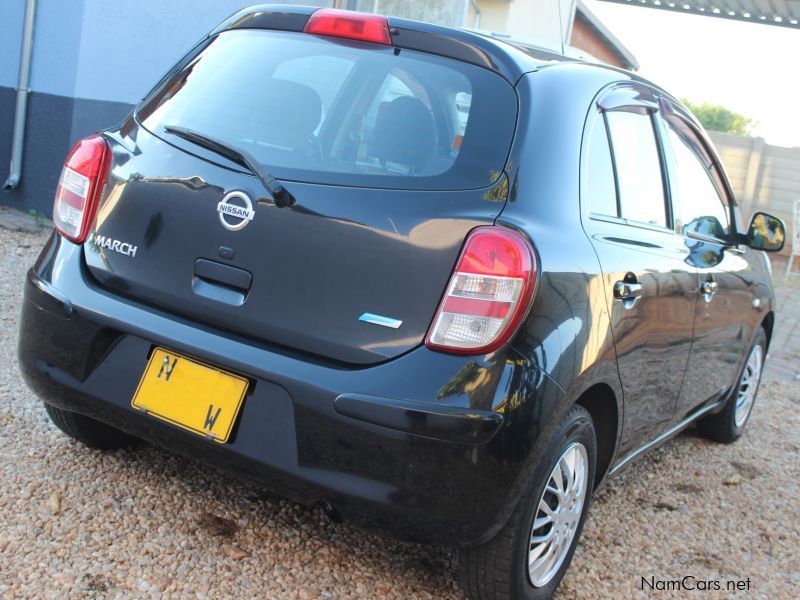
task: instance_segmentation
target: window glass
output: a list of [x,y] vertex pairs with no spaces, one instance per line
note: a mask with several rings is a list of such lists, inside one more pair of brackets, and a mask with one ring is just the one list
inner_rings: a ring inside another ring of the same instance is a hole
[[339,91],[342,87],[353,66],[353,61],[333,56],[308,56],[286,61],[277,65],[273,75],[274,78],[302,84],[311,88],[319,95],[322,107],[320,123],[314,131],[314,135],[319,135],[319,130]]
[[661,168],[653,125],[650,115],[619,111],[606,112],[613,147],[619,190],[622,217],[629,220],[667,227],[667,222]]
[[[419,151],[410,143],[404,152],[399,146],[402,140],[398,130],[402,127],[407,127],[408,123],[399,123],[394,115],[402,114],[398,107],[403,107],[405,111],[416,113],[413,118],[428,131],[436,138],[442,134],[441,129],[432,127],[432,104],[421,84],[413,74],[404,70],[394,69],[384,78],[378,90],[370,100],[362,122],[360,126],[359,143],[354,145],[356,162],[366,168],[381,168],[393,173],[404,174],[412,174],[424,165]],[[446,155],[438,158],[451,163],[459,151],[453,148]],[[393,130],[391,135],[384,134],[387,129]],[[449,127],[449,123],[443,120],[442,125]],[[390,123],[396,123],[396,128],[391,127]],[[449,164],[444,166],[444,171]]]
[[462,136],[462,139],[466,129],[466,127],[472,100],[472,94],[467,92],[459,92],[453,97],[455,111],[454,115],[455,119],[455,126],[456,134]]
[[722,196],[713,181],[711,171],[706,165],[707,155],[700,149],[699,142],[691,130],[681,122],[670,119],[667,124],[667,134],[668,148],[672,161],[672,195],[676,200],[676,207],[681,225],[685,231],[689,231],[723,240],[729,236],[730,226],[727,208]]
[[[171,136],[163,127],[170,125],[184,126],[248,151],[278,178],[321,183],[413,189],[462,189],[487,187],[496,181],[504,166],[516,122],[516,95],[506,80],[488,70],[456,60],[408,50],[397,53],[392,48],[290,32],[251,30],[234,30],[221,33],[190,57],[174,76],[151,93],[135,113],[144,126],[158,135]],[[174,140],[181,147],[190,143]]]
[[611,155],[604,118],[601,114],[596,120],[590,134],[585,172],[587,179],[586,189],[589,200],[589,209],[591,213],[609,216],[618,216],[616,189]]

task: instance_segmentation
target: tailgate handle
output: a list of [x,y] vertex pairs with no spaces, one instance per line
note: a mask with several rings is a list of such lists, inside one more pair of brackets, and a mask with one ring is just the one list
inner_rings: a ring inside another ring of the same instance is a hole
[[245,270],[220,263],[204,259],[198,259],[195,264],[195,276],[206,280],[207,282],[220,284],[243,291],[248,291],[252,283],[252,274]]

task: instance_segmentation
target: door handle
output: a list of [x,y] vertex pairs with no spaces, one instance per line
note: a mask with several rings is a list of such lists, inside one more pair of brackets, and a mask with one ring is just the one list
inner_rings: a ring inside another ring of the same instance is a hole
[[717,292],[718,288],[718,283],[712,280],[707,280],[702,283],[701,288],[701,292],[704,297],[704,299],[707,303],[711,301]]
[[613,291],[615,299],[620,300],[625,308],[628,309],[632,308],[643,295],[643,287],[641,284],[627,281],[617,281],[614,285],[614,291]]
[[204,259],[197,259],[195,266],[195,271],[192,280],[192,289],[198,295],[234,306],[241,306],[246,299],[252,283],[252,274],[242,269]]
[[245,270],[228,265],[204,259],[197,259],[195,266],[195,276],[200,277],[214,283],[221,284],[244,291],[249,291],[252,283],[252,274]]

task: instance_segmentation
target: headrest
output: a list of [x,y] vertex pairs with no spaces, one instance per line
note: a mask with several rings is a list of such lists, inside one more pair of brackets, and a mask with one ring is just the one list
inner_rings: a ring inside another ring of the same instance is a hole
[[382,107],[378,114],[369,149],[371,155],[384,162],[390,162],[408,166],[415,173],[421,172],[435,151],[436,141],[436,134],[433,116],[423,102],[410,96],[401,96]]
[[274,141],[278,143],[282,141],[307,138],[317,127],[320,121],[322,113],[322,104],[319,95],[311,87],[298,83],[280,79],[271,79],[266,87],[264,98],[260,100],[256,107],[256,118],[259,128],[263,128],[263,134],[266,138],[265,141]]

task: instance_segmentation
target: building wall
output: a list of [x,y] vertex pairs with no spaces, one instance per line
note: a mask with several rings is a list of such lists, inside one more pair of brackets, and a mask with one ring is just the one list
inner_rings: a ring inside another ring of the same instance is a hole
[[[510,2],[499,2],[483,0],[479,0],[478,5],[480,9],[480,19],[478,27],[483,30],[495,32],[505,32],[509,19],[508,15],[509,11]],[[470,13],[469,22],[471,26],[474,22],[475,14],[474,8],[470,7]]]
[[[766,144],[762,138],[745,137],[716,132],[709,133],[721,157],[745,221],[749,221],[751,214],[758,209],[782,218],[793,234],[793,205],[796,200],[800,200],[800,148],[788,148]],[[791,238],[789,238],[784,253],[790,253]]]
[[625,68],[626,66],[619,56],[609,47],[608,42],[597,33],[580,13],[576,13],[574,21],[570,44],[590,54],[594,57],[608,64],[619,67]]
[[567,33],[568,27],[574,8],[574,0],[511,0],[477,0],[480,11],[480,29],[508,34],[523,39],[535,40],[542,46],[560,50],[562,41]]
[[[77,139],[118,123],[173,64],[218,23],[241,8],[254,4],[256,0],[87,0],[39,0],[35,24],[33,57],[22,178],[19,188],[11,192],[0,191],[0,202],[26,211],[33,209],[49,215],[51,210],[53,194],[66,152]],[[8,176],[25,0],[0,1],[0,185]],[[283,4],[330,5],[328,0],[283,0]]]
[[399,0],[352,0],[346,4],[349,9],[367,12],[376,12],[380,14],[418,20],[450,26],[462,26],[469,0],[427,0],[423,1]]

